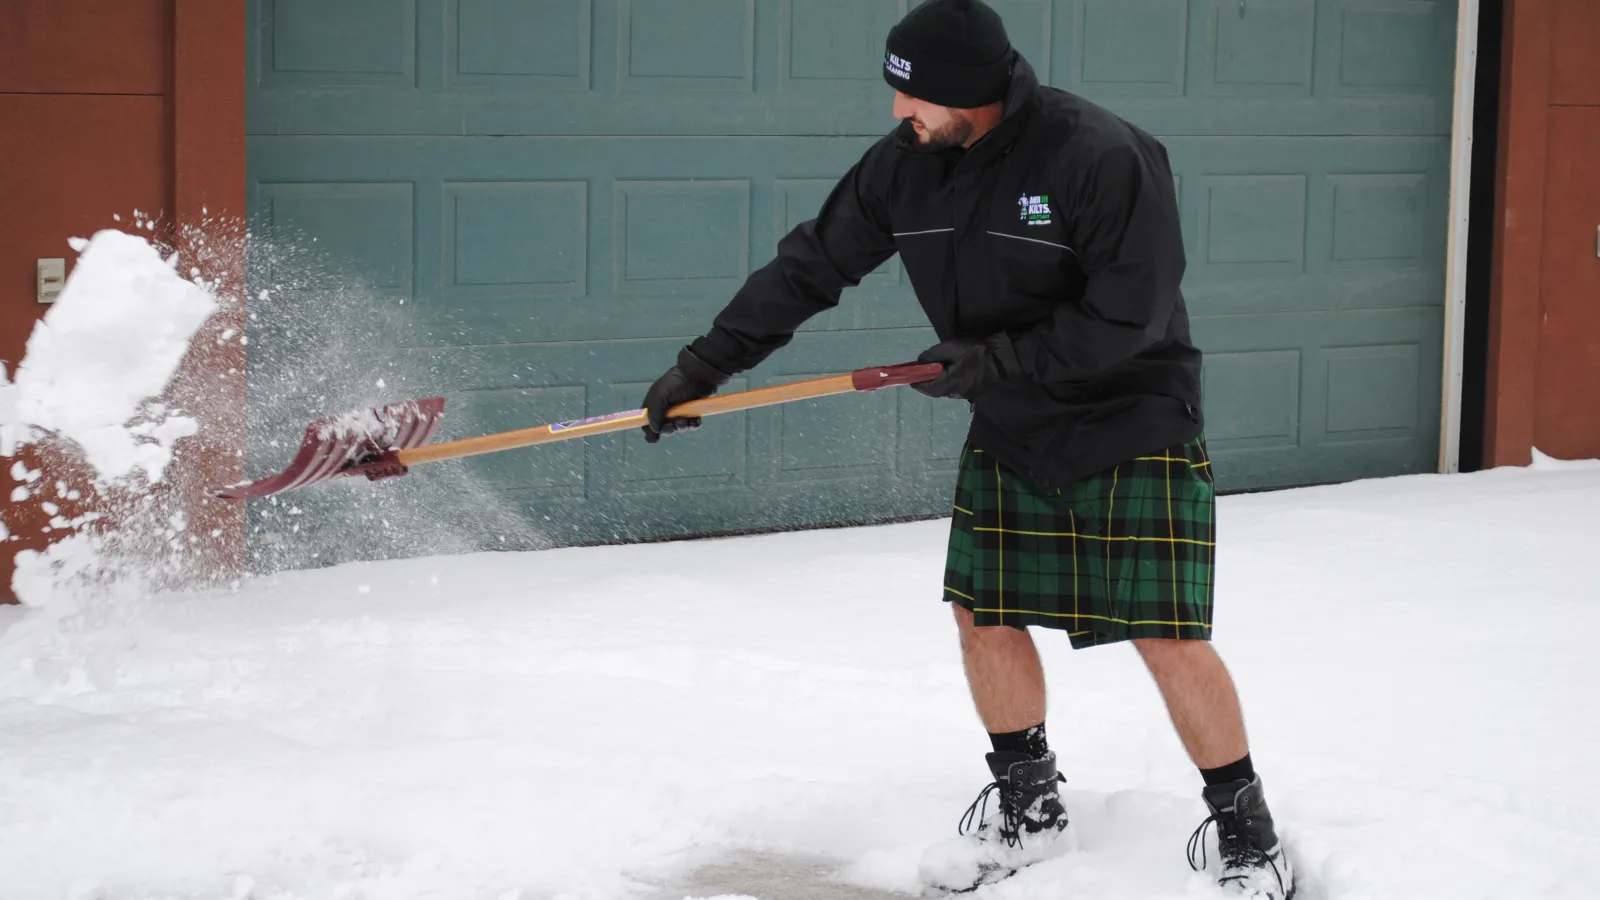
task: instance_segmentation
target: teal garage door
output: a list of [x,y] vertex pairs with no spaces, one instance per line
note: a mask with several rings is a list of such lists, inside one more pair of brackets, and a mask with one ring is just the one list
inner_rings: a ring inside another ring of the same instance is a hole
[[[467,435],[633,408],[684,341],[698,333],[787,229],[812,215],[835,178],[892,124],[889,92],[878,73],[884,32],[907,8],[898,0],[250,0],[249,193],[257,233],[304,236],[405,317],[370,339],[428,376],[402,384],[450,397],[449,435]],[[1175,165],[1190,260],[1186,289],[1205,363],[1209,435],[1225,489],[1259,488],[1426,471],[1436,466],[1455,4],[1448,0],[1003,0],[997,3],[1016,42],[1045,80],[1107,104],[1168,142]],[[964,404],[931,402],[903,388],[718,417],[695,434],[650,448],[634,432],[511,452],[470,462],[476,479],[562,544],[943,513],[966,420]],[[898,261],[893,259],[735,390],[910,358],[931,341]],[[266,468],[286,452],[256,444],[250,453]]]

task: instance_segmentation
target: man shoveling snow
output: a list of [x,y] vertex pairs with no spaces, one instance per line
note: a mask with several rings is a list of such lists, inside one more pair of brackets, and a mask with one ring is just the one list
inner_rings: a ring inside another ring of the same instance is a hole
[[921,865],[926,883],[943,890],[969,891],[1066,850],[1069,817],[1060,797],[1056,757],[1045,740],[1045,680],[1029,626],[1065,631],[1074,649],[1132,641],[1160,689],[1181,738],[1203,778],[1207,817],[1190,841],[1190,863],[1200,869],[1207,826],[1217,826],[1222,886],[1281,900],[1294,895],[1293,876],[1251,760],[1239,702],[1229,673],[1211,645],[1215,491],[1199,405],[1200,353],[1192,343],[1180,285],[1186,260],[1166,148],[1147,133],[1083,98],[1043,85],[1010,43],[999,16],[979,0],[932,0],[915,8],[888,34],[884,72],[901,126],[875,144],[836,186],[818,215],[780,241],[776,260],[759,270],[646,396],[648,441],[699,423],[666,411],[704,397],[786,345],[803,321],[839,303],[840,293],[898,252],[940,341],[918,360],[944,364],[944,374],[916,391],[972,403],[975,416],[958,474],[944,590],[955,611],[971,694],[994,747],[986,759],[994,779],[960,821],[963,838],[931,849]]

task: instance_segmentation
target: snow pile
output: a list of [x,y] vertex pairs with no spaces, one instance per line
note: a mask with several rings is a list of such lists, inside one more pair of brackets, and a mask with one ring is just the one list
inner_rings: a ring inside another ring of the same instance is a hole
[[[198,410],[173,409],[175,397],[201,408],[213,402],[214,375],[181,386],[182,366],[197,333],[221,307],[213,286],[194,268],[187,278],[177,271],[178,252],[163,256],[163,249],[138,234],[108,229],[69,242],[80,255],[59,297],[33,329],[13,381],[0,374],[0,452],[12,457],[29,444],[41,452],[52,477],[14,462],[12,503],[32,502],[50,518],[43,529],[52,543],[43,551],[18,551],[11,587],[24,604],[36,607],[61,603],[64,596],[109,598],[109,592],[136,596],[141,589],[189,570],[199,557],[186,551],[200,538],[184,534],[186,518],[176,497],[154,489],[166,481],[178,442],[201,431]],[[188,242],[196,258],[213,262],[217,251],[202,234],[189,234]],[[64,502],[83,510],[70,518],[61,511]],[[139,227],[154,230],[154,224],[140,217]]]
[[[206,280],[199,266],[228,266],[229,246],[192,227],[184,233],[185,255],[196,261],[185,277],[176,270],[179,253],[134,232],[156,227],[140,215],[133,233],[109,228],[70,243],[80,254],[60,296],[33,329],[13,382],[0,377],[0,450],[11,456],[30,446],[51,477],[28,471],[20,460],[13,466],[13,503],[32,503],[49,517],[43,529],[52,543],[44,550],[18,552],[12,590],[28,606],[62,605],[64,598],[111,602],[166,583],[189,581],[208,562],[194,551],[202,537],[188,534],[183,499],[165,488],[180,441],[208,429],[217,440],[218,404],[227,405],[228,390],[217,391],[218,377],[205,366],[185,367],[197,334],[222,307],[216,283]],[[70,518],[62,506],[78,510]]]
[[196,433],[197,422],[156,402],[175,374],[197,329],[219,308],[214,296],[175,271],[176,254],[168,261],[142,237],[107,229],[88,240],[76,239],[71,244],[81,254],[59,297],[33,331],[13,382],[0,375],[0,454],[13,455],[18,444],[34,441],[44,431],[72,441],[81,449],[87,463],[105,480],[118,480],[140,472],[148,482],[160,481],[171,458],[174,441]]
[[[889,900],[916,892],[916,861],[927,844],[947,837],[985,782],[986,738],[971,709],[950,616],[939,598],[946,522],[711,541],[364,563],[253,579],[238,590],[169,595],[62,615],[24,615],[0,636],[0,856],[6,899],[253,900],[591,900],[715,898]],[[1600,897],[1600,719],[1591,712],[1600,681],[1590,635],[1600,631],[1600,603],[1587,555],[1600,528],[1600,469],[1525,469],[1420,477],[1222,499],[1217,643],[1241,686],[1256,761],[1310,900],[1490,900]],[[1060,634],[1037,633],[1052,688],[1049,724],[1081,849],[977,896],[986,900],[1220,897],[1209,876],[1190,872],[1184,844],[1204,816],[1199,785],[1148,676],[1127,646],[1072,652]]]
[[1568,460],[1556,458],[1542,452],[1535,447],[1532,451],[1532,460],[1530,468],[1537,471],[1554,471],[1593,470],[1600,469],[1600,460],[1594,459],[1582,460]]

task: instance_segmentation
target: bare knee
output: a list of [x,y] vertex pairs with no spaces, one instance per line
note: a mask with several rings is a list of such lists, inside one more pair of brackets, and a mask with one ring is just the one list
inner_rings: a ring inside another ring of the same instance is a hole
[[989,630],[976,625],[974,614],[969,610],[957,603],[951,603],[957,626],[960,643],[965,648],[982,642],[982,633]]
[[1143,638],[1130,641],[1139,653],[1147,662],[1156,659],[1162,659],[1178,651],[1178,645],[1184,642],[1167,639],[1160,639]]
[[974,617],[971,611],[970,611],[956,602],[949,603],[954,615],[959,629],[964,633],[974,628]]
[[1215,656],[1215,651],[1210,642],[1201,640],[1183,640],[1159,638],[1133,639],[1133,644],[1149,668],[1154,669],[1181,667],[1200,660]]
[[963,645],[1004,645],[1016,642],[1031,642],[1031,637],[1026,630],[1008,625],[976,625],[973,613],[959,604],[951,603]]

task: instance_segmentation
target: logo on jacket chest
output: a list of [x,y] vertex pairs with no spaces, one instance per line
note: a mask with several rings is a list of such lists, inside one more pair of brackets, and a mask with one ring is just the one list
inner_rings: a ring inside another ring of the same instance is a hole
[[1020,215],[1021,221],[1030,226],[1050,225],[1052,221],[1052,209],[1047,195],[1032,195],[1024,194],[1019,198]]

